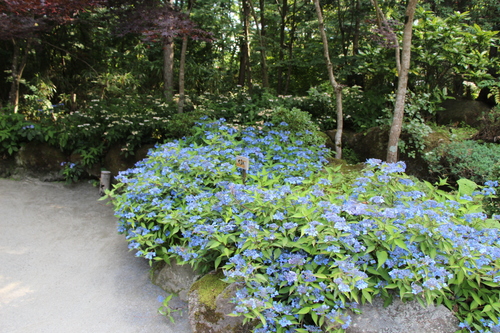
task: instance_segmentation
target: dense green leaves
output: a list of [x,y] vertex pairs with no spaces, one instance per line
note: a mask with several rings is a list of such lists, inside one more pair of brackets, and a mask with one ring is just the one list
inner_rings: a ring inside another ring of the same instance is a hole
[[[207,269],[221,269],[228,282],[237,282],[244,287],[237,292],[235,313],[259,322],[253,332],[287,331],[316,332],[324,325],[340,330],[350,325],[349,309],[355,311],[355,304],[369,302],[379,294],[388,304],[396,294],[404,300],[416,299],[423,304],[442,303],[454,311],[464,326],[482,330],[498,328],[498,312],[495,301],[500,295],[498,272],[500,268],[498,215],[491,219],[482,211],[482,204],[488,195],[495,193],[498,183],[492,181],[470,194],[446,193],[429,184],[413,180],[404,174],[404,163],[388,164],[368,159],[366,168],[359,173],[343,174],[338,167],[325,166],[321,150],[298,141],[288,131],[279,131],[268,123],[258,130],[220,122],[201,124],[194,137],[160,146],[150,152],[149,157],[118,177],[122,185],[111,193],[119,221],[119,231],[125,233],[131,249],[148,259],[157,261],[173,259]],[[245,185],[234,163],[235,156],[244,154],[250,158],[251,166]]]

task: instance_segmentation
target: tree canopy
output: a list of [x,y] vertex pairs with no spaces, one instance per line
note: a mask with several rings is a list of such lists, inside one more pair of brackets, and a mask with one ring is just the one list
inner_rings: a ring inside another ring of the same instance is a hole
[[[333,109],[335,105],[333,88],[329,87],[329,75],[325,64],[323,45],[314,4],[295,0],[187,1],[130,0],[72,1],[4,1],[0,2],[0,63],[4,65],[0,77],[1,104],[27,105],[30,101],[44,99],[54,104],[64,102],[75,108],[91,99],[130,94],[164,94],[171,100],[181,89],[181,76],[186,95],[195,98],[205,93],[230,94],[238,84],[252,90],[261,87],[273,95],[309,96],[316,93],[328,95]],[[412,24],[413,32],[406,104],[427,112],[422,118],[433,119],[438,103],[449,97],[479,98],[493,104],[499,99],[498,58],[500,4],[492,0],[457,1],[423,0],[418,2]],[[347,128],[358,130],[372,126],[382,119],[390,119],[387,111],[393,107],[398,81],[398,59],[395,55],[402,45],[406,6],[397,0],[328,0],[320,2],[328,44],[328,52],[338,85],[347,92],[344,111]],[[186,35],[193,39],[183,52],[181,46]],[[324,111],[304,106],[315,117]],[[329,126],[335,128],[333,119]]]

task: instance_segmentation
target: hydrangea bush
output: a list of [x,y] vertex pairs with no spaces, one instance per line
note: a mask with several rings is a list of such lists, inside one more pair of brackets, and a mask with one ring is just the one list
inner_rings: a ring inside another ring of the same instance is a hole
[[[428,183],[415,180],[404,174],[405,163],[387,164],[377,160],[368,160],[365,169],[359,174],[342,174],[339,168],[327,165],[327,150],[304,141],[304,134],[293,134],[266,123],[261,128],[249,127],[236,128],[221,120],[198,125],[195,136],[158,146],[150,152],[149,157],[118,176],[119,183],[111,193],[119,221],[119,231],[125,234],[131,250],[153,262],[174,259],[206,271],[221,269],[227,281],[242,285],[235,298],[235,314],[257,322],[254,332],[303,332],[344,331],[350,324],[349,310],[356,313],[358,304],[372,301],[373,297],[383,297],[388,304],[394,296],[407,300],[416,299],[423,304],[443,304],[453,311],[461,321],[461,331],[499,332],[500,292],[500,236],[497,216],[489,218],[482,209],[482,199],[495,194],[498,183],[494,180],[467,194],[443,192]],[[238,154],[250,158],[250,168],[245,180],[233,162]]]

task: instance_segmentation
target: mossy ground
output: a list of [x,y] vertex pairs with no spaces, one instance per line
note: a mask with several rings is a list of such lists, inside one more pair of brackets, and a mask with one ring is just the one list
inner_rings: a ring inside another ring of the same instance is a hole
[[215,301],[217,296],[222,293],[228,284],[220,280],[224,278],[223,272],[218,272],[214,274],[208,274],[203,277],[194,283],[191,288],[191,291],[197,291],[199,301],[206,306],[211,309],[215,309],[216,307]]

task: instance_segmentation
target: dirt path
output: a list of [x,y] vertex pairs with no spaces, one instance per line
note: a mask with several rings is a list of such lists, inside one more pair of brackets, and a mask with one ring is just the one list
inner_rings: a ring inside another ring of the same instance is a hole
[[175,325],[157,313],[159,295],[166,295],[164,291],[150,283],[148,278],[149,266],[146,260],[134,257],[133,253],[129,252],[123,235],[118,235],[116,231],[116,220],[111,206],[98,201],[98,189],[85,183],[70,186],[58,183],[48,183],[27,179],[19,181],[0,179],[0,333],[28,333],[35,332],[60,333],[99,332],[140,333],[190,333],[186,304],[176,300],[176,306],[184,307],[183,315],[176,315]]

